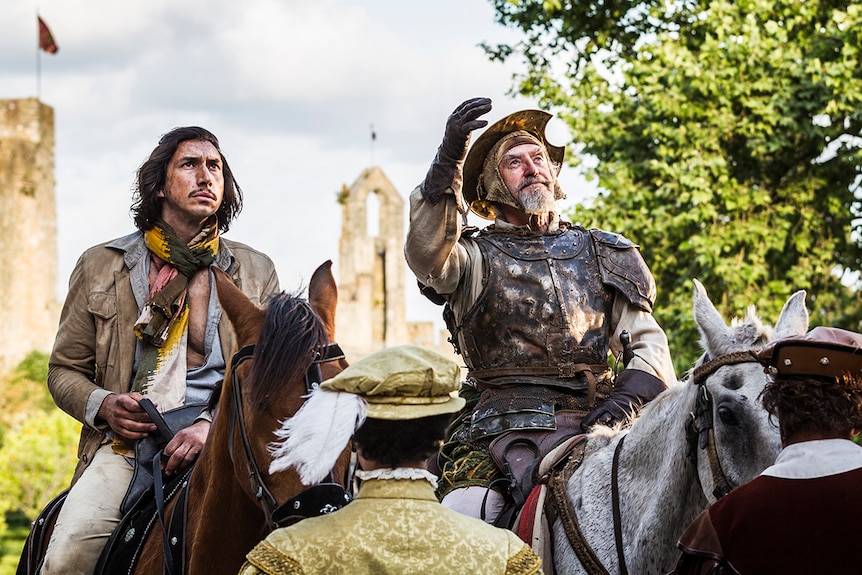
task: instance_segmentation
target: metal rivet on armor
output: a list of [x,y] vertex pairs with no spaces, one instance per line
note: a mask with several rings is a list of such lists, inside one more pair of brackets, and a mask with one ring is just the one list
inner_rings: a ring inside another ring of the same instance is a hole
[[564,248],[562,251],[562,254],[566,254],[567,252]]
[[293,504],[293,508],[296,510],[298,510],[299,509],[301,505],[300,501],[295,501]]
[[830,362],[828,357],[822,357],[820,361],[821,365],[827,366]]
[[38,521],[39,525],[40,525],[44,524],[45,520],[44,518],[40,518]]
[[125,542],[128,542],[132,540],[134,536],[136,531],[134,527],[131,527],[126,533],[124,537]]
[[178,541],[177,537],[172,537],[170,541],[171,543],[171,545],[176,545]]
[[784,365],[786,366],[790,366],[792,365],[792,361],[788,358],[784,360]]

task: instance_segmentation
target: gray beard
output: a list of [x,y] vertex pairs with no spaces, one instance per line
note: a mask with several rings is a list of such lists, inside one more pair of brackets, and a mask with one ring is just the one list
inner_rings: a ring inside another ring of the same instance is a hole
[[556,211],[556,202],[553,191],[546,186],[536,187],[521,190],[519,199],[526,214],[544,214]]

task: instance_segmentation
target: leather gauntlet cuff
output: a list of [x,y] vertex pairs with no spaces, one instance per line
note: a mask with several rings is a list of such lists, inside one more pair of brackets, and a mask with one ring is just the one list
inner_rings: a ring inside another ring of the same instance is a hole
[[463,181],[462,168],[463,161],[453,160],[440,147],[420,187],[421,192],[426,201],[433,205],[437,205],[450,187],[456,194],[460,193]]
[[624,369],[617,377],[610,396],[621,394],[632,399],[638,399],[645,403],[653,399],[666,389],[666,385],[658,378],[646,372],[636,369]]
[[586,431],[595,424],[611,425],[631,416],[636,409],[653,399],[666,388],[665,384],[658,378],[646,372],[635,369],[626,369],[618,375],[610,395],[587,415],[582,422],[582,429]]

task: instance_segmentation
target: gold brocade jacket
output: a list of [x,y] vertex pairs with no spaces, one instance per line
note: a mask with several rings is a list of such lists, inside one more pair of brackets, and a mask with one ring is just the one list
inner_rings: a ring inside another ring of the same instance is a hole
[[248,554],[240,575],[330,574],[373,575],[425,575],[432,572],[437,575],[474,574],[492,575],[541,574],[541,561],[533,551],[513,533],[448,509],[439,504],[430,483],[423,480],[386,480],[363,481],[355,500],[342,509],[328,515],[304,520],[294,525],[274,531]]

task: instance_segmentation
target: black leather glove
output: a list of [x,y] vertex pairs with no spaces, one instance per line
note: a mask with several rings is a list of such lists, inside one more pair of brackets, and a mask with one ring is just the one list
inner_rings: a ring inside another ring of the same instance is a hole
[[446,189],[460,183],[462,177],[461,166],[467,151],[472,131],[486,126],[488,121],[476,119],[491,110],[491,100],[487,98],[474,98],[464,102],[456,108],[447,121],[444,137],[430,168],[420,188],[424,198],[434,206],[438,203]]
[[585,432],[594,425],[613,425],[631,415],[642,405],[653,399],[667,387],[659,378],[640,370],[634,369],[626,369],[619,373],[610,395],[586,415],[581,424],[581,428]]

